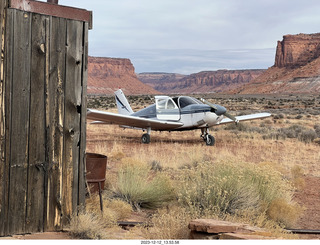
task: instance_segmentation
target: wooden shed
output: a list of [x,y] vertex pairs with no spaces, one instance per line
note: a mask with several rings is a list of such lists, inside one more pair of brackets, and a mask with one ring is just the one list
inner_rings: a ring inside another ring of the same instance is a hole
[[86,92],[87,79],[88,31],[91,27],[92,12],[81,9],[67,7],[51,3],[25,0],[0,0],[1,59],[0,64],[0,217],[0,236],[46,231],[59,230],[68,223],[70,216],[77,211],[85,201]]

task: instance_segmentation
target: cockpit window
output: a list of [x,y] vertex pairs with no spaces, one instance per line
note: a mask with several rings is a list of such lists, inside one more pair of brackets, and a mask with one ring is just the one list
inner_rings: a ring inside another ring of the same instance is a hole
[[165,99],[159,99],[157,103],[157,109],[165,109],[166,101]]
[[167,107],[167,109],[175,109],[175,106],[173,101],[172,100],[168,100]]
[[190,97],[182,96],[180,97],[178,97],[178,104],[180,108],[183,108],[189,105],[194,104],[201,104],[201,102],[196,99]]

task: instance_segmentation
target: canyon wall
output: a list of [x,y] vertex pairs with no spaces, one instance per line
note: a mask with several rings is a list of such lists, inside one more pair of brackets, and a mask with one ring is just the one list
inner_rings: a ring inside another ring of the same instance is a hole
[[249,82],[257,77],[262,74],[266,70],[255,69],[257,70],[228,70],[208,71],[204,71],[197,73],[189,75],[174,74],[162,73],[146,73],[138,74],[138,78],[145,83],[148,84],[157,90],[167,94],[180,93],[188,94],[189,93],[199,93],[222,92],[226,92],[232,89],[237,88]]
[[114,58],[98,57],[88,57],[88,82],[87,93],[90,95],[98,95],[113,94],[113,92],[120,88],[124,91],[125,94],[158,94],[159,92],[154,90],[153,88],[141,82],[136,76],[134,67],[129,59]]
[[284,67],[295,67],[302,66],[312,61],[320,56],[320,33],[315,34],[309,34],[287,35],[283,36],[283,41],[278,41],[277,46],[276,53],[275,62],[274,66],[279,68]]

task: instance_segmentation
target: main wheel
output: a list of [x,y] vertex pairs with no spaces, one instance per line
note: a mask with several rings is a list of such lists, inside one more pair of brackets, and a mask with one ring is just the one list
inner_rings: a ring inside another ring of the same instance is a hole
[[141,142],[145,144],[149,144],[150,142],[150,135],[148,134],[143,134],[141,138]]
[[207,135],[206,138],[205,142],[206,140],[206,145],[211,146],[213,146],[215,143],[215,139],[212,135]]

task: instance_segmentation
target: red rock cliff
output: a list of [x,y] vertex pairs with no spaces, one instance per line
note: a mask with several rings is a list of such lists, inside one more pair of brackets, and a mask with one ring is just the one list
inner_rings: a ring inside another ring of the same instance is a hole
[[159,92],[141,82],[137,77],[135,73],[134,67],[129,59],[114,58],[98,57],[88,57],[88,94],[94,94],[98,95],[107,94],[113,94],[113,92],[120,88],[123,89],[126,94],[158,94]]
[[276,51],[275,64],[274,66],[279,68],[284,67],[295,67],[305,65],[309,62],[320,56],[320,33],[315,34],[309,34],[287,35],[283,36],[283,40],[278,42]]

